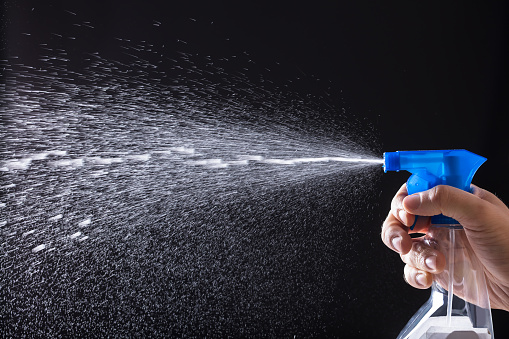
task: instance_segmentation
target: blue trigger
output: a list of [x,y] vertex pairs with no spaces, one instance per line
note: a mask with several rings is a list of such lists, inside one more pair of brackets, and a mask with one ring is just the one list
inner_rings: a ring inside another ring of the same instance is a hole
[[415,215],[415,219],[413,224],[411,225],[410,230],[413,230],[416,225],[417,221],[419,216],[417,215]]

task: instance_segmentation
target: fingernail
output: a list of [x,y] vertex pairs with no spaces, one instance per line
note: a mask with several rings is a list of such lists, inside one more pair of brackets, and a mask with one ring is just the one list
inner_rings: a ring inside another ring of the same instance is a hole
[[400,210],[398,213],[400,219],[404,225],[408,225],[407,213],[404,210]]
[[422,273],[418,273],[416,276],[416,280],[417,284],[418,284],[423,287],[427,285],[427,280],[426,275]]
[[393,247],[397,252],[401,252],[401,247],[402,237],[400,236],[396,236],[398,237],[394,237],[391,241],[391,243]]
[[425,259],[425,263],[428,269],[432,270],[432,271],[436,270],[436,258],[435,256],[431,256]]
[[418,194],[415,194],[408,196],[404,199],[404,203],[405,207],[411,210],[415,210],[416,209],[420,206],[421,202],[420,195]]

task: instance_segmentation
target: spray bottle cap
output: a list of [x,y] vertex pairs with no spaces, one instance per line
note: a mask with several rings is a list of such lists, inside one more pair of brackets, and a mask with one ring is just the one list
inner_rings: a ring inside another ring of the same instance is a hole
[[[427,151],[406,151],[384,152],[384,171],[394,171],[405,170],[414,174],[407,180],[407,189],[409,195],[427,190],[438,185],[448,185],[470,192],[470,184],[477,169],[488,159],[465,150],[431,150]],[[436,225],[455,224],[459,224],[456,220],[442,215],[432,216],[431,222]]]

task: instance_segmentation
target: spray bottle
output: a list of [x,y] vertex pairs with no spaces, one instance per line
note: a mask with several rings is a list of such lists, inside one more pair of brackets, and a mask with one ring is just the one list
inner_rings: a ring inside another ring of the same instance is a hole
[[[424,239],[425,243],[442,252],[446,258],[446,266],[443,272],[434,276],[430,298],[409,321],[397,338],[449,338],[494,338],[488,292],[484,272],[481,264],[472,250],[462,226],[455,219],[442,215],[431,216],[431,226]],[[407,181],[408,195],[427,190],[438,185],[449,185],[470,192],[471,181],[476,171],[487,159],[465,150],[436,150],[432,151],[401,151],[384,153],[384,172],[406,170],[413,174]]]

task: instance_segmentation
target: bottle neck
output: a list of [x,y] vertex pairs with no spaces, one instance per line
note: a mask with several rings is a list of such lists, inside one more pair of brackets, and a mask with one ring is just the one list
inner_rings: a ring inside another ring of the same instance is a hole
[[434,224],[432,223],[431,227],[443,228],[456,229],[460,230],[464,228],[463,227],[461,224]]
[[438,214],[440,215],[435,215],[431,217],[431,223],[432,225],[450,228],[462,228],[462,227],[458,221],[450,217],[449,217],[442,214]]

